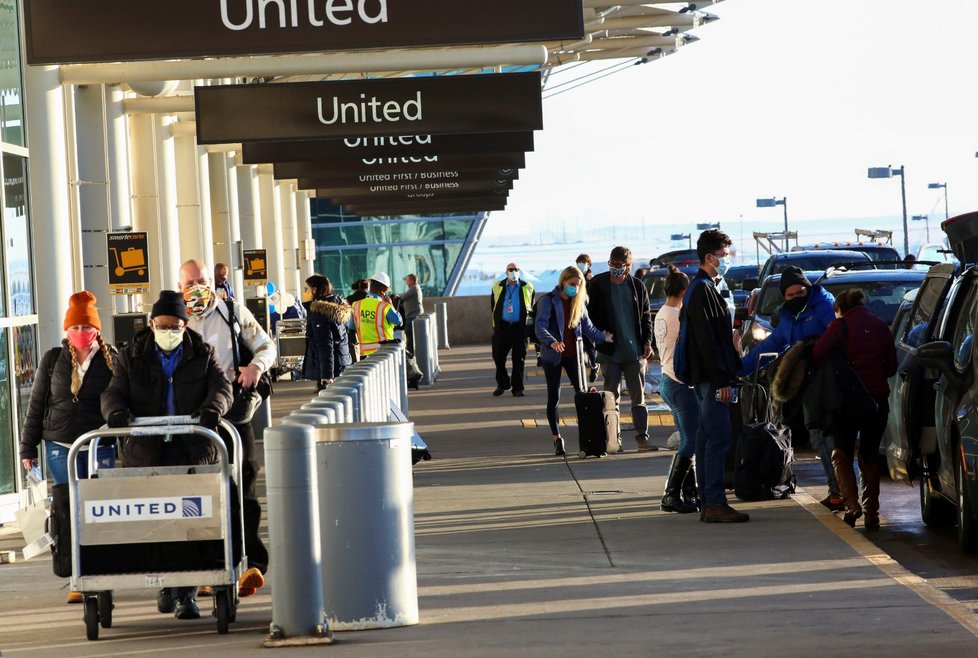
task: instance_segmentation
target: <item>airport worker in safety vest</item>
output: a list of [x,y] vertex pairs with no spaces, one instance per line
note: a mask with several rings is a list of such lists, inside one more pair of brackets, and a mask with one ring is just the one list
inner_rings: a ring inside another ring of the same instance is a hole
[[383,341],[394,339],[394,328],[402,322],[400,314],[396,311],[389,295],[391,282],[389,276],[383,272],[378,272],[369,278],[369,291],[368,296],[352,304],[353,313],[348,323],[349,328],[356,331],[360,346],[361,357],[368,356],[377,350]]

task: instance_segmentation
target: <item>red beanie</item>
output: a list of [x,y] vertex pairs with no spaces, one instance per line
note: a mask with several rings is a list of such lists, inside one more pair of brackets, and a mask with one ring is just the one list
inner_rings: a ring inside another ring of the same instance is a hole
[[96,297],[91,293],[87,291],[82,291],[72,295],[69,300],[69,306],[65,316],[63,329],[67,330],[70,326],[81,325],[89,325],[101,331],[101,326],[99,316],[96,307]]

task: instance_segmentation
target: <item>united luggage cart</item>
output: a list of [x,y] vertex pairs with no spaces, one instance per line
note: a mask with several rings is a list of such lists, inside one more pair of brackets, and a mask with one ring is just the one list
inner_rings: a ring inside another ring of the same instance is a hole
[[[114,589],[152,589],[206,585],[213,587],[214,612],[218,633],[225,634],[236,615],[238,576],[248,568],[242,534],[243,506],[231,502],[242,500],[241,438],[231,423],[221,420],[221,427],[232,438],[235,461],[231,463],[224,440],[214,431],[195,424],[190,416],[135,418],[131,427],[114,429],[105,427],[83,434],[71,447],[68,458],[68,474],[72,569],[70,588],[83,594],[87,639],[98,640],[100,627],[111,628]],[[218,464],[208,465],[99,469],[95,456],[101,439],[130,436],[151,438],[192,434],[214,443],[219,456]],[[78,480],[76,460],[80,449],[89,444],[89,478]]]
[[577,338],[576,345],[578,387],[575,396],[575,405],[577,413],[579,436],[579,458],[583,459],[590,455],[599,457],[620,452],[621,447],[620,428],[620,416],[613,393],[608,391],[599,391],[588,387],[584,357],[583,343],[582,338]]
[[306,319],[282,319],[277,322],[275,335],[277,350],[277,377],[292,372],[302,373],[306,348]]

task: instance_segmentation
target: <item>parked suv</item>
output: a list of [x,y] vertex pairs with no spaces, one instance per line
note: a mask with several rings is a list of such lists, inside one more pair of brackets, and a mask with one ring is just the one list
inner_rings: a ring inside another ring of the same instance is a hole
[[872,242],[865,242],[856,241],[852,242],[824,242],[811,245],[793,247],[792,251],[830,250],[837,251],[855,251],[865,253],[875,261],[886,261],[879,266],[882,269],[899,269],[903,267],[901,256],[895,248],[889,245]]
[[773,274],[778,274],[790,266],[798,267],[804,271],[824,271],[831,267],[839,267],[847,264],[872,262],[872,258],[867,254],[856,251],[834,250],[813,250],[809,251],[795,251],[774,254],[769,257],[761,269],[759,280],[762,284],[766,278]]
[[[977,366],[973,337],[978,319],[978,267],[973,266],[958,275],[954,264],[939,264],[930,268],[901,326],[894,325],[898,358],[898,373],[891,392],[886,451],[887,461],[892,478],[910,483],[919,480],[921,517],[925,524],[935,527],[957,523],[959,545],[964,552],[978,552],[978,387],[975,374]],[[978,244],[978,212],[943,221],[942,228],[948,235],[951,247],[960,263],[975,263]]]

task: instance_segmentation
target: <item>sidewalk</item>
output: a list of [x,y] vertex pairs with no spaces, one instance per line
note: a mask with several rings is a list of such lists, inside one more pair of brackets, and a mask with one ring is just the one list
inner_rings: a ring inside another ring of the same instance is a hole
[[[752,515],[751,523],[729,526],[700,524],[696,516],[664,514],[657,509],[672,451],[635,453],[632,433],[624,432],[625,454],[600,459],[552,456],[549,430],[524,428],[524,419],[543,418],[545,391],[542,376],[532,376],[524,398],[495,397],[488,349],[460,348],[441,354],[442,373],[436,386],[411,393],[411,415],[435,458],[414,467],[417,562],[422,623],[416,627],[338,634],[333,647],[278,650],[293,655],[435,657],[480,656],[757,656],[922,655],[939,651],[975,656],[978,627],[969,611],[907,572],[803,493],[790,500],[734,505]],[[153,655],[188,649],[214,656],[258,655],[271,615],[270,585],[243,603],[229,636],[217,636],[212,618],[183,623],[156,612],[152,591],[119,592],[114,624],[96,644],[85,641],[80,607],[64,605],[63,581],[52,576],[47,558],[0,566],[0,651],[6,656]],[[312,396],[312,384],[279,385],[274,410],[279,416]],[[652,441],[663,446],[672,428],[655,427]],[[576,448],[576,427],[563,429],[569,449]],[[14,543],[0,528],[0,550]]]

